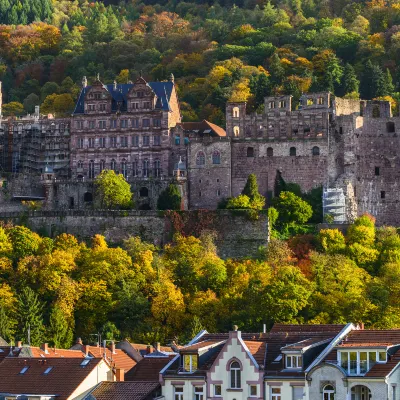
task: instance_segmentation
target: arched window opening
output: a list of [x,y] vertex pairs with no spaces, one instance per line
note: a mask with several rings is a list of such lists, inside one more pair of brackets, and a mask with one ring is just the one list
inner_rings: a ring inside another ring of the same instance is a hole
[[252,147],[248,147],[247,150],[247,157],[254,157],[254,148]]
[[77,169],[80,170],[84,169],[83,168],[83,162],[82,161],[78,161],[77,165]]
[[92,193],[88,192],[84,193],[84,202],[91,202],[93,201],[93,197]]
[[117,171],[116,170],[117,167],[115,159],[112,159],[110,165],[111,170]]
[[312,155],[317,156],[321,155],[320,154],[320,148],[318,146],[314,146],[312,149]]
[[386,129],[388,133],[394,133],[395,131],[395,123],[391,121],[390,121],[386,123]]
[[148,197],[149,193],[148,188],[146,187],[141,187],[139,193],[140,197]]
[[100,172],[104,170],[105,168],[105,164],[106,164],[104,160],[100,160],[100,162],[99,166]]
[[235,137],[238,137],[240,133],[240,128],[238,126],[234,126],[233,131]]
[[239,107],[234,107],[233,110],[233,116],[234,118],[238,118],[240,114],[239,113]]
[[212,163],[215,164],[220,164],[221,162],[221,156],[219,151],[215,150],[212,155]]
[[94,160],[90,160],[89,163],[89,178],[92,179],[95,177],[95,165]]
[[308,98],[307,101],[307,105],[313,105],[314,104],[314,100],[312,98]]
[[370,400],[371,398],[371,392],[369,388],[365,386],[361,385],[358,385],[351,388],[351,397],[352,399],[363,400]]
[[296,148],[295,147],[291,147],[290,150],[290,156],[296,156]]
[[128,174],[128,170],[127,163],[126,159],[122,159],[121,166],[121,173],[123,174],[124,178],[127,178]]
[[154,176],[156,177],[160,177],[161,175],[161,163],[159,159],[156,159],[154,162]]
[[267,155],[268,157],[272,157],[274,154],[273,149],[272,147],[268,147],[267,150]]
[[133,176],[137,177],[139,174],[139,165],[138,161],[134,161],[132,164],[132,170]]
[[375,118],[379,118],[380,116],[380,111],[379,106],[374,106],[372,112],[372,117]]
[[149,161],[148,159],[144,159],[143,162],[143,177],[148,177],[149,175]]
[[233,389],[240,389],[241,387],[241,372],[240,365],[238,362],[234,361],[230,364],[230,387]]
[[326,385],[323,390],[323,399],[321,400],[334,400],[335,392],[334,387],[331,385]]
[[201,166],[205,165],[205,153],[203,151],[199,151],[197,154],[196,159],[196,165]]

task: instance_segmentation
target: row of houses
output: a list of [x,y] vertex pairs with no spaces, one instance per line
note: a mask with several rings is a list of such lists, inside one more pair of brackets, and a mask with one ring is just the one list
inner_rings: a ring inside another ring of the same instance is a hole
[[235,327],[231,332],[213,334],[202,331],[186,345],[163,348],[157,345],[153,348],[124,341],[109,347],[93,347],[77,344],[70,350],[24,347],[1,347],[0,360],[0,400],[31,399],[51,400],[55,399],[148,400],[160,399],[173,400],[387,400],[400,400],[400,330],[366,330],[363,326],[350,323],[333,325],[293,325],[275,324],[268,333],[243,333]]

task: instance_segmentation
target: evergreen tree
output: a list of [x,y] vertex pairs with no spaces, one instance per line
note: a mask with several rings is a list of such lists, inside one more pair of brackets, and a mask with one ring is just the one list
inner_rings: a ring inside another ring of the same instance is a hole
[[274,85],[280,85],[285,74],[285,71],[281,63],[281,61],[278,54],[274,53],[270,59],[269,66],[269,71],[271,75],[271,80]]
[[345,95],[352,93],[359,93],[360,82],[357,78],[357,76],[353,67],[348,62],[345,66],[343,75],[342,86],[342,94]]
[[17,320],[18,324],[17,328],[17,332],[19,336],[25,343],[29,343],[34,346],[39,346],[42,341],[44,332],[43,319],[43,304],[39,301],[38,296],[31,288],[25,286],[22,290],[17,299]]
[[157,208],[160,210],[181,210],[182,197],[180,192],[178,186],[174,184],[170,184],[166,189],[162,191],[157,201]]
[[48,330],[48,334],[47,332],[49,342],[57,348],[67,348],[71,345],[73,337],[73,332],[69,325],[67,320],[63,312],[59,307],[55,306],[52,310],[50,314],[50,318]]
[[364,99],[368,100],[373,98],[372,93],[373,90],[372,85],[373,79],[374,67],[371,61],[372,60],[368,60],[365,65],[364,72],[363,72],[361,81],[360,90],[361,98]]
[[9,314],[8,316],[6,310],[1,304],[0,306],[0,336],[4,339],[9,342],[11,341],[14,335],[14,322]]
[[244,195],[248,197],[250,201],[251,208],[257,209],[261,209],[264,207],[265,203],[265,197],[260,194],[259,191],[258,186],[257,179],[255,174],[250,174],[248,177],[246,184],[242,192],[242,195]]
[[392,76],[389,70],[390,69],[386,69],[385,80],[385,86],[386,96],[392,96],[395,88],[393,82]]
[[381,68],[377,65],[373,66],[372,88],[371,92],[372,98],[380,97],[382,96],[386,96],[387,91],[386,82],[386,78],[384,73]]
[[255,86],[255,94],[254,92],[255,105],[256,109],[264,104],[264,98],[270,94],[270,83],[267,75],[263,73],[258,76]]
[[278,170],[277,169],[276,173],[274,185],[274,196],[278,198],[281,192],[286,190],[286,183],[282,176],[281,172]]

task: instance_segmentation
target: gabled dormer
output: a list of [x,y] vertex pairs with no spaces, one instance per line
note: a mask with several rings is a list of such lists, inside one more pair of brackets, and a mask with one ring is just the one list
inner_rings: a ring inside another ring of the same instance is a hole
[[154,110],[157,101],[157,97],[155,93],[149,84],[145,81],[143,77],[139,77],[135,82],[132,87],[129,91],[127,96],[128,100],[128,112],[138,112],[149,111]]
[[104,114],[111,113],[112,103],[112,97],[108,91],[105,85],[98,79],[93,83],[93,85],[87,88],[84,99],[84,114]]

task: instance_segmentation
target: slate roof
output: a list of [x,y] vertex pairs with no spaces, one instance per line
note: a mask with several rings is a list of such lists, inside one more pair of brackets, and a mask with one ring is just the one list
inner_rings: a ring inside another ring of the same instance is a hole
[[[156,110],[171,111],[169,103],[174,85],[174,83],[170,81],[164,82],[145,82],[155,93],[157,97],[155,108]],[[117,84],[116,88],[115,90],[114,84],[103,84],[103,87],[108,91],[112,98],[112,112],[115,113],[118,109],[117,103],[122,102],[120,109],[122,112],[127,110],[127,95],[130,89],[136,84],[132,83],[126,84]],[[92,86],[88,86],[82,89],[75,107],[73,114],[84,114],[84,109],[85,95]]]
[[125,381],[148,381],[159,382],[159,374],[162,369],[175,357],[175,355],[171,356],[159,357],[144,357],[138,364],[128,371],[125,375]]
[[[0,364],[0,376],[7,379],[0,379],[0,394],[19,395],[54,395],[59,400],[67,399],[103,359],[97,358],[91,359],[87,365],[81,367],[82,358],[59,358],[45,359],[29,358],[25,359],[17,358],[5,358]],[[21,375],[21,371],[25,366],[30,367]],[[49,367],[53,367],[48,374],[43,374]]]
[[153,391],[157,390],[161,385],[157,382],[101,382],[85,399],[109,400],[143,400],[152,394]]
[[181,353],[191,352],[195,351],[211,346],[215,346],[221,343],[223,341],[219,340],[206,340],[187,346],[182,347],[180,350]]

